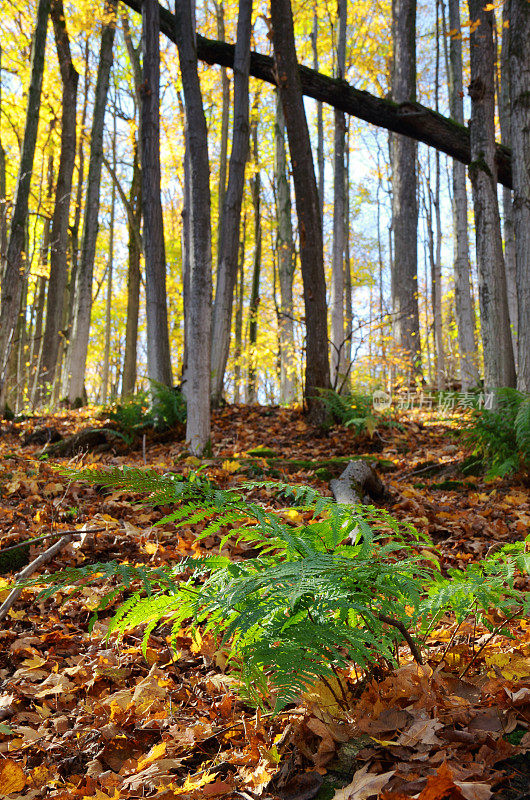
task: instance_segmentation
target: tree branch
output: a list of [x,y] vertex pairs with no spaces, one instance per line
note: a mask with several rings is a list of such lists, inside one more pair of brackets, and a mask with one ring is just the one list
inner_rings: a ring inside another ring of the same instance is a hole
[[[418,103],[409,102],[398,104],[352,87],[346,81],[335,79],[304,66],[299,66],[303,94],[377,126],[409,137],[429,145],[467,165],[471,163],[470,137],[468,128]],[[234,45],[210,39],[197,35],[197,54],[199,59],[207,63],[228,67],[233,67]],[[250,74],[256,78],[277,85],[273,58],[251,51]],[[498,143],[495,149],[499,183],[512,189],[511,160],[511,149]],[[161,5],[160,10],[160,29],[171,41],[175,42],[174,15]],[[141,0],[121,0],[135,12],[141,13]]]

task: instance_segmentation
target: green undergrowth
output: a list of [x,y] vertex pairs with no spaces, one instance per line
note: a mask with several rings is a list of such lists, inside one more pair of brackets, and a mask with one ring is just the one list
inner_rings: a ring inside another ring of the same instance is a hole
[[[67,597],[88,583],[108,579],[111,585],[98,610],[101,615],[117,605],[108,632],[120,635],[142,626],[144,652],[152,632],[161,623],[171,625],[173,643],[180,629],[191,627],[194,636],[212,634],[227,654],[229,668],[238,676],[242,695],[254,702],[278,712],[321,680],[331,687],[353,663],[364,676],[394,667],[399,646],[406,645],[418,662],[422,660],[424,638],[445,613],[452,612],[460,622],[472,615],[491,631],[487,615],[492,607],[507,618],[528,611],[528,603],[513,583],[518,570],[528,571],[530,559],[523,543],[504,548],[487,560],[444,576],[428,539],[409,523],[396,521],[388,512],[374,507],[338,505],[309,487],[265,482],[244,484],[238,491],[219,489],[201,470],[185,476],[173,473],[161,475],[151,469],[68,470],[70,479],[144,494],[146,506],[170,506],[173,510],[158,523],[195,528],[198,540],[217,535],[220,551],[157,568],[114,561],[67,569],[35,580],[44,585],[41,600],[59,591]],[[228,543],[250,545],[253,557],[230,559],[225,554]],[[266,495],[263,503],[251,498]]]
[[475,475],[480,469],[487,470],[488,477],[501,477],[521,471],[528,471],[530,467],[530,395],[508,388],[495,390],[496,403],[493,409],[482,408],[474,411],[472,419],[463,433],[464,441],[474,450],[464,466],[464,472]]
[[155,381],[150,381],[151,388],[150,392],[140,392],[120,402],[116,402],[104,409],[104,413],[127,443],[132,443],[135,437],[149,429],[160,431],[171,429],[186,422],[186,403],[181,391],[175,388],[166,386]]
[[364,394],[357,392],[342,394],[331,389],[318,391],[324,403],[329,417],[337,424],[353,428],[358,434],[366,432],[372,437],[377,429],[383,427],[395,427],[402,429],[401,424],[394,420],[389,413],[382,413],[374,409],[372,395]]

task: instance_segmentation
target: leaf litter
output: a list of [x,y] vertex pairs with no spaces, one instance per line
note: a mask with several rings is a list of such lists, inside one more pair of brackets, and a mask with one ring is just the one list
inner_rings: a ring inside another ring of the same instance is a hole
[[[360,686],[351,674],[346,714],[325,686],[315,686],[302,705],[273,718],[243,704],[216,637],[193,638],[185,629],[178,634],[176,654],[168,645],[169,629],[158,628],[150,638],[145,660],[141,650],[141,633],[133,631],[119,644],[106,638],[108,614],[102,614],[89,634],[89,621],[105,590],[98,585],[85,587],[81,594],[36,601],[37,590],[26,589],[0,628],[0,797],[112,800],[119,798],[254,798],[363,800],[379,796],[383,800],[490,800],[523,800],[530,780],[530,622],[521,619],[507,624],[513,639],[444,618],[430,634],[428,664],[411,664],[403,651],[400,667],[390,674],[371,676]],[[403,427],[370,437],[337,427],[319,435],[297,410],[230,406],[215,413],[213,433],[214,457],[205,463],[209,473],[221,486],[232,486],[250,476],[310,484],[329,495],[328,482],[320,477],[319,466],[341,469],[341,459],[364,456],[380,460],[391,495],[390,512],[431,535],[442,569],[461,567],[486,555],[493,546],[524,538],[530,521],[530,497],[522,479],[487,481],[483,478],[459,478],[458,465],[467,454],[451,438],[450,423],[427,411],[403,414]],[[169,509],[147,509],[125,492],[102,494],[94,487],[66,480],[53,468],[66,460],[42,460],[42,438],[23,448],[39,425],[69,436],[93,420],[90,410],[2,425],[0,480],[0,549],[29,539],[74,528],[83,531],[79,541],[70,543],[45,569],[52,569],[117,558],[156,566],[219,547],[216,535],[197,543],[196,530],[154,525]],[[144,452],[86,452],[75,463],[146,466],[186,473],[198,465],[186,455],[184,442],[147,442]],[[0,584],[0,600],[9,593],[9,566]],[[32,559],[46,547],[46,541],[30,545],[28,557]],[[225,552],[246,556],[229,542]]]

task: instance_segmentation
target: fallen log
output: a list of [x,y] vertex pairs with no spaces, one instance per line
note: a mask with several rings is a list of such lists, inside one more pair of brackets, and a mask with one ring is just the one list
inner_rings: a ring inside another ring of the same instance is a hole
[[[420,104],[410,102],[399,104],[354,88],[345,81],[332,78],[300,64],[299,69],[303,94],[372,124],[425,143],[467,165],[471,163],[470,133],[467,127]],[[232,68],[234,59],[234,45],[197,35],[197,57],[204,62]],[[273,58],[253,51],[250,58],[250,75],[273,85],[277,84]],[[508,188],[512,188],[511,160],[511,149],[501,144],[496,144],[496,162],[499,182]],[[175,42],[175,15],[160,5],[160,28],[169,40]],[[141,0],[121,0],[136,13],[141,13]]]
[[385,488],[376,473],[366,461],[350,461],[340,476],[330,482],[330,487],[337,503],[355,505],[382,499],[385,494]]

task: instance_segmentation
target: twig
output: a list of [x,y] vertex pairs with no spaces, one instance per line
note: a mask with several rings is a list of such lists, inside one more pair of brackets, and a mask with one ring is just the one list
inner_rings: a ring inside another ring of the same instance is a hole
[[[52,545],[43,553],[39,556],[17,575],[16,580],[17,584],[19,584],[24,581],[43,565],[49,561],[63,548],[73,540],[75,534],[71,533],[64,536],[57,542]],[[0,607],[0,621],[4,619],[13,605],[21,594],[24,588],[24,586],[16,585]]]
[[518,616],[521,614],[521,608],[519,610],[499,624],[491,633],[489,637],[485,640],[481,646],[474,654],[471,660],[463,671],[459,674],[459,679],[462,679],[467,673],[470,668],[487,645],[497,634],[502,628]]
[[5,553],[12,550],[21,548],[39,541],[45,540],[49,538],[63,537],[67,535],[74,536],[90,533],[100,532],[107,529],[101,527],[89,530],[73,530],[59,531],[28,539],[11,546],[0,549],[0,556]]
[[423,665],[424,662],[420,652],[411,636],[403,622],[394,619],[379,612],[378,619],[382,622],[398,629],[407,643],[410,649],[414,659],[419,665]]

